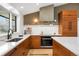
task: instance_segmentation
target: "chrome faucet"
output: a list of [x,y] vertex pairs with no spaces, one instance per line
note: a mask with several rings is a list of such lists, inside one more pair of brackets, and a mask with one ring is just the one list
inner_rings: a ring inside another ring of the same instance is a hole
[[8,40],[12,38],[13,31],[14,30],[10,29],[9,28],[7,38]]

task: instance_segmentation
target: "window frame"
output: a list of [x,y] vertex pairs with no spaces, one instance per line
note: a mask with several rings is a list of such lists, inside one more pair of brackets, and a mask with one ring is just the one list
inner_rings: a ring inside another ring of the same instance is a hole
[[[3,16],[5,15],[0,15],[0,16],[5,18],[8,19],[9,19],[9,31],[10,29],[10,20],[11,22],[10,17],[11,17],[9,12],[9,17]],[[17,16],[15,16],[15,32],[17,32]],[[0,37],[3,36],[7,35],[8,33],[8,32],[4,34],[1,34]],[[13,20],[13,19],[12,18],[12,20]]]
[[[15,18],[15,33],[17,30],[17,19],[16,21],[17,17],[16,15]],[[14,20],[13,18],[12,21]]]

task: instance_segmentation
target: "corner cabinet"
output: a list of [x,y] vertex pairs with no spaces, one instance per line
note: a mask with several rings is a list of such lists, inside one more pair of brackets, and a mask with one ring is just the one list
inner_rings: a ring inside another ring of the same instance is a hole
[[77,11],[75,10],[65,10],[61,11],[58,15],[58,19],[59,27],[59,33],[63,35],[61,36],[77,36]]

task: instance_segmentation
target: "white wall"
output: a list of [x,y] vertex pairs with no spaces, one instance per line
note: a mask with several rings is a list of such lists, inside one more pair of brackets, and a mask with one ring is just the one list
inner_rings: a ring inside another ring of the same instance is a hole
[[18,15],[17,18],[17,32],[21,34],[23,33],[23,16],[22,15]]
[[18,15],[20,16],[17,16],[17,32],[21,34],[23,34],[23,20],[24,20],[22,15]]
[[56,33],[57,35],[58,33],[58,25],[30,25],[31,28],[32,26],[32,34],[41,34],[42,31],[43,33],[43,34],[47,35]]

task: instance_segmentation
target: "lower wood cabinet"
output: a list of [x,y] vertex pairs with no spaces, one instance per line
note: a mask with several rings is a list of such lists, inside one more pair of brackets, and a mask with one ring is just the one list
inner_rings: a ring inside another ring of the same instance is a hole
[[4,55],[7,56],[11,56],[16,50],[16,48],[13,49],[6,54]]
[[30,37],[28,38],[21,43],[16,47],[6,54],[6,56],[26,56],[27,55],[30,48]]
[[31,48],[38,49],[40,48],[41,44],[41,39],[40,35],[32,35],[31,38]]
[[17,47],[13,54],[10,55],[12,56],[23,56],[24,54],[24,49],[18,48]]
[[9,52],[4,56],[26,56],[28,53],[30,49],[30,48],[35,49],[40,49],[41,43],[41,39],[40,35],[31,35],[30,37],[26,39],[21,43]]
[[13,49],[6,54],[4,55],[7,56],[26,56],[28,53],[30,48],[39,49],[41,44],[40,45],[41,39],[42,38],[38,35],[33,35],[31,36],[25,40]]
[[69,50],[54,40],[53,41],[53,56],[74,56],[76,55]]
[[53,38],[52,40],[52,57],[53,55]]

